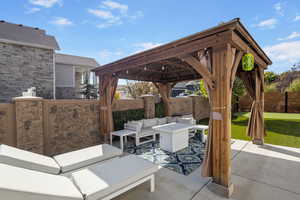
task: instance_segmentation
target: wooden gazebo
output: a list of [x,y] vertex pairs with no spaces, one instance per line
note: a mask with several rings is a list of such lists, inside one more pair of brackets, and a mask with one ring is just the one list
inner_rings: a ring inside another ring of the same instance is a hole
[[[211,109],[209,135],[207,149],[207,154],[202,169],[202,175],[212,177],[214,182],[228,196],[232,195],[233,187],[231,181],[231,98],[233,83],[236,75],[242,79],[253,101],[247,133],[252,139],[254,144],[263,144],[264,138],[263,101],[264,79],[263,73],[271,61],[255,41],[238,19],[233,20],[219,25],[215,27],[204,31],[175,41],[128,57],[106,65],[98,67],[93,70],[99,78],[100,82],[100,131],[107,143],[110,132],[113,130],[112,105],[114,94],[116,90],[118,79],[127,79],[153,82],[157,86],[165,106],[166,115],[170,115],[170,92],[175,83],[188,80],[203,79],[208,91]],[[246,72],[241,69],[241,59],[244,53],[252,53],[255,59],[255,67],[252,71]]]

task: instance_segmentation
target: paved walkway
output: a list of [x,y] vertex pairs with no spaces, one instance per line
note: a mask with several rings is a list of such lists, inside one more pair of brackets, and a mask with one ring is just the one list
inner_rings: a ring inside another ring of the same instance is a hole
[[[232,144],[232,181],[235,185],[235,189],[231,199],[238,200],[300,200],[300,149],[273,145],[256,146],[250,142],[239,140]],[[210,191],[209,186],[210,179],[201,177],[200,173],[201,167],[187,176],[182,175],[167,169],[161,168],[156,175],[156,191],[150,194],[148,182],[132,190],[117,198],[119,200],[207,200],[218,200],[227,198],[221,197]]]

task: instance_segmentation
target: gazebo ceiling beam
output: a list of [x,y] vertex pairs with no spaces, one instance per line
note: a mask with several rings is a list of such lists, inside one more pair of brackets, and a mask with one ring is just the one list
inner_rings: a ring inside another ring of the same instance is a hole
[[254,55],[255,59],[255,61],[259,67],[267,68],[268,64],[251,48],[249,46],[249,44],[248,44],[243,40],[234,32],[232,32],[232,41],[230,43],[234,46],[239,50],[243,51],[244,52],[248,52]]
[[231,30],[220,33],[212,35],[195,41],[189,42],[186,43],[179,46],[174,46],[161,52],[153,52],[153,53],[143,57],[137,57],[136,59],[123,62],[113,65],[109,68],[96,70],[96,74],[105,73],[112,73],[129,69],[135,68],[142,65],[145,65],[174,57],[178,57],[186,54],[201,50],[202,49],[210,47],[217,45],[224,44],[230,42],[232,34],[232,30]]
[[179,58],[183,60],[183,61],[187,63],[191,66],[203,77],[204,81],[208,84],[210,88],[214,88],[213,76],[212,75],[208,70],[208,68],[201,63],[201,62],[191,55],[187,54]]

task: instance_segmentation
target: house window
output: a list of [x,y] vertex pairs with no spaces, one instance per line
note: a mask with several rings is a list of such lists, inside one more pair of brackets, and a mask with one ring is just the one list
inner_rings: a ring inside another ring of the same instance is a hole
[[75,68],[73,66],[60,64],[56,64],[56,71],[55,69],[56,77],[56,87],[75,87]]

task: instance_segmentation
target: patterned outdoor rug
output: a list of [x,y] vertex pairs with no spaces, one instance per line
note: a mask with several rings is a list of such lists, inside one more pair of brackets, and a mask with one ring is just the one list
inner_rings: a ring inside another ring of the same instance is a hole
[[205,153],[205,145],[199,141],[201,140],[195,137],[189,139],[189,146],[184,149],[174,153],[168,152],[160,149],[158,141],[154,142],[150,142],[137,147],[133,144],[129,144],[126,148],[125,151],[131,154],[134,154],[140,157],[148,160],[163,167],[167,168],[181,174],[188,175],[200,166],[203,160]]

